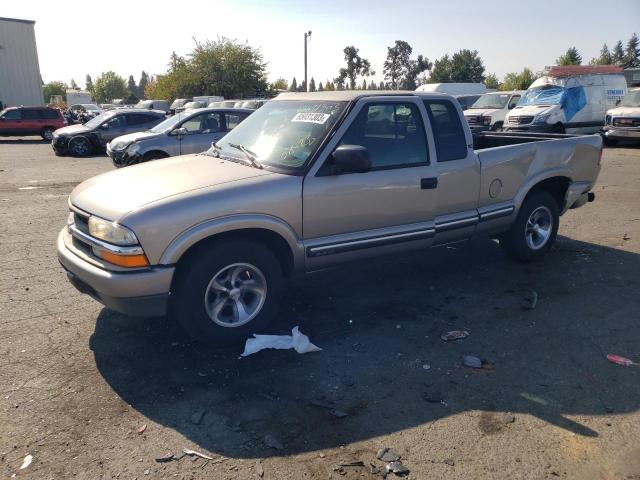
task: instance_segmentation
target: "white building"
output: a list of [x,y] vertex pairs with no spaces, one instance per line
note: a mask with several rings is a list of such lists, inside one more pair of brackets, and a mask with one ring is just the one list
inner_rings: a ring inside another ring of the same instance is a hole
[[35,21],[0,17],[0,101],[5,106],[28,105],[43,105],[42,86],[42,81],[40,73],[34,27]]

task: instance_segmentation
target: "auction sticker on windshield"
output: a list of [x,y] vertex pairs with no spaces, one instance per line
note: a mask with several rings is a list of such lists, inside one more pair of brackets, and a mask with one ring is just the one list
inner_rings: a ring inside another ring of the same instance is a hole
[[303,122],[320,124],[324,124],[330,118],[331,114],[321,113],[299,112],[293,117],[292,122]]

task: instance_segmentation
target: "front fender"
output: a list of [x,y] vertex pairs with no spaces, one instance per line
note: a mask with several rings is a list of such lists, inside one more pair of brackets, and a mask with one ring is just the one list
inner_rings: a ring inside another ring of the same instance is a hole
[[270,231],[282,237],[288,244],[293,256],[294,266],[294,271],[302,271],[304,267],[304,250],[302,242],[296,234],[294,229],[287,223],[277,217],[260,214],[239,214],[206,221],[191,227],[175,237],[161,255],[159,265],[171,265],[177,263],[181,257],[187,250],[200,241],[218,234],[249,229],[260,229]]

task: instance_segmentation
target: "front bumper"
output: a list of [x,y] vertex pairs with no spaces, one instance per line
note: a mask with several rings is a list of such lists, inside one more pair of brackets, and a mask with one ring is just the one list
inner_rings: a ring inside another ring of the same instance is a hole
[[67,144],[68,144],[68,137],[54,137],[52,140],[51,145],[56,155],[66,155],[68,152]]
[[129,155],[126,150],[118,151],[110,149],[110,144],[108,144],[106,150],[107,155],[111,158],[113,164],[118,168],[137,163],[139,163],[141,156],[138,154],[133,155]]
[[474,124],[473,125],[469,124],[469,127],[473,133],[488,131],[492,130],[491,129],[491,126],[489,126]]
[[554,125],[546,124],[530,124],[521,126],[513,125],[504,125],[502,129],[506,132],[528,132],[545,133],[549,133],[553,131]]
[[58,260],[67,273],[68,279],[81,293],[87,294],[107,307],[124,314],[134,316],[161,316],[166,315],[171,284],[175,267],[155,267],[125,271],[114,271],[106,270],[90,263],[74,253],[71,244],[71,236],[65,227],[60,233],[57,240],[57,246]]
[[602,131],[603,135],[607,138],[614,139],[619,139],[640,140],[640,128],[634,127],[623,127],[605,126]]

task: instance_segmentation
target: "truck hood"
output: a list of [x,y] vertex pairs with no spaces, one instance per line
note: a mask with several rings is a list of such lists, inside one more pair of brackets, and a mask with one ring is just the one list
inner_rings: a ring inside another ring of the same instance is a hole
[[74,135],[82,133],[86,133],[92,131],[92,130],[84,125],[80,124],[76,124],[74,125],[70,125],[56,130],[55,133],[56,136],[61,136]]
[[165,198],[182,194],[199,189],[218,186],[232,182],[238,182],[260,176],[273,175],[273,173],[237,163],[201,154],[176,157],[149,162],[120,169],[96,176],[80,184],[70,193],[70,203],[81,210],[111,221],[117,221],[127,214],[145,205]]
[[477,109],[468,109],[464,111],[464,115],[465,117],[472,116],[490,116],[495,113],[500,111],[502,109],[483,109],[479,108]]
[[518,106],[512,109],[508,114],[508,116],[535,116],[543,114],[551,113],[558,105],[527,105],[520,107]]
[[628,117],[640,117],[640,107],[617,107],[607,111],[607,115],[610,115],[614,117],[618,117],[623,116]]

